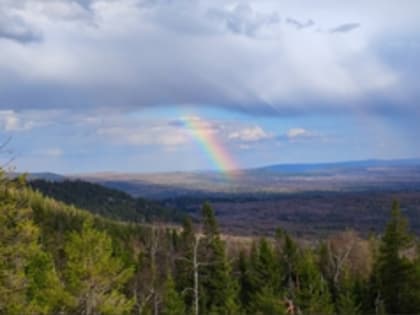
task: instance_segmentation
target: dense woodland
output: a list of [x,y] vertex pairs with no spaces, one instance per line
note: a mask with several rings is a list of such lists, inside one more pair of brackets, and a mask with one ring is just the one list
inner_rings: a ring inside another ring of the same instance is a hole
[[106,187],[101,185],[79,180],[74,180],[52,181],[37,179],[29,182],[30,187],[41,192],[44,195],[74,206],[85,209],[93,213],[112,219],[134,222],[148,222],[155,221],[182,222],[184,215],[173,207],[167,208],[156,202],[142,198],[135,198],[124,192]]
[[28,186],[23,178],[11,180],[2,175],[0,179],[0,314],[133,314],[168,315],[300,314],[420,314],[420,247],[417,238],[410,233],[407,221],[402,215],[397,202],[392,205],[388,224],[382,234],[363,239],[351,231],[344,231],[324,239],[303,243],[279,228],[274,238],[237,241],[230,241],[220,233],[213,210],[209,204],[203,204],[201,222],[193,224],[188,217],[179,230],[160,224],[122,223],[85,211],[44,196]]

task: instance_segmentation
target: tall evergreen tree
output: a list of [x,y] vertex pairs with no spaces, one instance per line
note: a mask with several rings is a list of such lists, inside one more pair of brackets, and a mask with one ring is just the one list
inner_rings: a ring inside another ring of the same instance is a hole
[[398,202],[394,202],[392,207],[391,218],[386,227],[385,233],[382,239],[377,265],[378,271],[378,283],[380,293],[384,301],[387,312],[395,314],[402,313],[420,313],[420,274],[417,272],[415,262],[411,261],[404,253],[406,249],[413,246],[412,237],[408,230],[408,221],[402,215]]
[[174,281],[171,274],[169,273],[164,287],[163,300],[163,307],[160,315],[185,315],[186,313],[185,305],[181,295],[176,290]]
[[295,293],[297,282],[297,267],[299,259],[299,249],[297,245],[288,234],[284,234],[284,240],[283,247],[281,255],[281,259],[282,269],[284,270],[283,285],[288,289],[289,295],[293,297]]
[[292,304],[295,309],[303,314],[332,314],[335,310],[332,302],[328,284],[324,278],[318,265],[313,251],[309,249],[301,249],[287,233],[283,233],[284,240],[281,256],[281,262],[284,271],[283,284],[286,289],[285,295]]
[[265,287],[257,293],[254,298],[254,307],[253,305],[254,310],[252,314],[263,315],[281,315],[286,314],[286,310],[285,305],[283,300],[273,289],[268,287]]
[[323,277],[315,261],[313,253],[309,250],[304,250],[298,261],[296,269],[297,272],[295,288],[296,288],[295,294],[298,307],[305,314],[311,315],[312,314],[325,314],[323,315],[333,314],[334,310],[327,282]]
[[249,314],[254,314],[271,308],[278,309],[278,303],[283,304],[281,281],[281,277],[282,273],[279,262],[278,257],[275,252],[271,243],[266,238],[261,238],[258,243],[254,242],[251,247],[248,260],[243,256],[240,261],[240,281],[241,285],[240,292],[240,296],[245,308]]
[[249,259],[245,251],[241,250],[239,254],[237,270],[238,268],[239,280],[238,282],[239,286],[239,300],[241,308],[244,314],[249,307],[251,300],[255,291],[253,284],[250,278],[250,273],[251,271]]
[[357,279],[352,279],[349,272],[345,272],[343,279],[341,280],[340,289],[337,300],[336,304],[337,314],[340,315],[357,315],[361,314],[361,306],[358,302],[357,297],[355,290],[356,286],[355,280]]
[[196,238],[191,218],[188,217],[184,219],[178,249],[178,254],[175,260],[175,285],[177,290],[183,299],[187,312],[192,312],[194,296],[193,287],[194,289],[194,274],[193,265],[194,245]]
[[235,282],[231,276],[231,266],[226,255],[225,243],[221,240],[216,219],[213,210],[210,205],[207,203],[203,205],[202,213],[203,215],[203,229],[202,252],[201,256],[205,259],[205,264],[202,269],[200,277],[201,281],[200,285],[202,289],[202,314],[236,314],[237,310],[237,287]]

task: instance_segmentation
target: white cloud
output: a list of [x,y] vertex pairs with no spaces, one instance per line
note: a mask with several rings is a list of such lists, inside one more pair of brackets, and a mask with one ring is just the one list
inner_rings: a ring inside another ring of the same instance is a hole
[[119,144],[124,144],[132,146],[161,146],[166,149],[173,150],[180,146],[189,145],[196,145],[197,141],[197,137],[207,137],[209,134],[216,138],[218,142],[224,143],[228,146],[228,142],[236,142],[239,148],[243,149],[250,148],[250,145],[263,140],[275,139],[274,134],[268,132],[259,126],[249,124],[245,122],[240,122],[231,120],[204,119],[199,116],[181,116],[173,120],[161,119],[156,119],[148,120],[140,118],[131,119],[114,117],[113,119],[105,119],[100,122],[94,121],[96,125],[96,135],[100,136],[104,140]]
[[316,132],[308,130],[304,128],[291,128],[286,132],[285,136],[290,142],[294,142],[300,140],[307,140],[317,138],[325,140],[325,138],[320,134]]
[[258,126],[252,126],[254,127],[250,127],[235,131],[229,134],[228,138],[232,140],[238,140],[246,142],[255,142],[272,138],[273,136],[274,135],[268,133]]
[[96,134],[108,140],[118,144],[124,144],[136,146],[140,146],[155,145],[174,148],[173,147],[185,144],[189,141],[190,137],[186,131],[173,126],[168,125],[167,121],[153,122],[139,121],[138,124],[130,124],[129,121],[126,125],[118,124],[105,125],[97,129]]
[[287,131],[287,137],[290,138],[294,138],[304,136],[308,134],[308,131],[306,129],[302,128],[292,128]]
[[34,122],[29,120],[25,121],[14,111],[12,110],[0,110],[0,123],[2,127],[3,130],[7,132],[22,131],[29,130],[33,128],[35,124]]
[[21,132],[33,130],[35,128],[44,127],[53,124],[57,122],[61,123],[79,120],[78,115],[71,114],[70,112],[62,110],[30,110],[16,111],[12,109],[7,109],[3,110],[0,110],[0,129],[1,129],[7,132]]

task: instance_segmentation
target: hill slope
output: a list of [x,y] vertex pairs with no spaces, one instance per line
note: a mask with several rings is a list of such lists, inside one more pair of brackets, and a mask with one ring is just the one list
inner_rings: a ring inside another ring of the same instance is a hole
[[183,218],[182,213],[175,210],[166,208],[161,205],[157,202],[151,201],[141,198],[135,198],[124,192],[109,188],[99,185],[78,180],[49,181],[37,179],[29,182],[30,186],[34,189],[39,191],[44,195],[74,206],[85,209],[93,213],[112,219],[135,222],[148,222],[156,220],[161,221],[179,221]]

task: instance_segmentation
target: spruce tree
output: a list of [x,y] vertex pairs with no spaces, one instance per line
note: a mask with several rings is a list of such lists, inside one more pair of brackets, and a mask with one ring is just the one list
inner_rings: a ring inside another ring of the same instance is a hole
[[210,205],[207,203],[203,205],[202,213],[203,215],[203,232],[204,234],[202,242],[201,255],[206,262],[200,274],[202,293],[202,310],[201,314],[216,314],[220,315],[237,314],[237,287],[235,282],[231,275],[231,266],[227,259],[224,241],[221,240],[218,227],[213,210]]
[[187,217],[183,222],[182,231],[180,236],[178,253],[175,262],[175,285],[177,290],[182,296],[187,312],[192,312],[194,296],[193,288],[194,284],[193,255],[195,239],[195,235],[191,218]]
[[251,271],[249,259],[246,254],[244,250],[241,250],[239,254],[238,263],[237,269],[239,274],[239,301],[241,306],[242,312],[246,312],[249,307],[252,298],[254,294],[254,287],[250,278],[250,273]]
[[295,293],[297,305],[303,314],[325,314],[323,315],[333,314],[334,310],[327,282],[326,282],[317,266],[313,253],[309,250],[305,250],[300,257],[297,263],[296,270],[297,274],[296,276]]
[[272,289],[273,288],[265,287],[257,293],[255,297],[253,314],[262,315],[281,315],[286,314],[286,310],[285,305],[281,296]]
[[172,277],[169,272],[164,288],[163,299],[163,306],[161,311],[161,315],[185,315],[186,313],[185,305],[181,295],[176,291],[175,284]]
[[265,287],[277,292],[280,288],[280,281],[281,271],[279,267],[279,262],[275,254],[271,244],[265,238],[261,238],[259,242],[259,255],[258,261],[256,266],[260,284],[260,288]]
[[395,314],[402,313],[420,313],[420,274],[417,272],[415,262],[411,261],[404,253],[405,250],[413,246],[412,237],[408,230],[408,223],[407,219],[403,217],[398,202],[395,201],[392,207],[391,218],[386,227],[385,233],[382,239],[377,265],[378,271],[378,279],[379,291],[383,299],[387,312]]
[[357,315],[361,314],[361,305],[358,303],[355,288],[356,282],[350,276],[349,272],[346,271],[341,282],[337,300],[337,315]]
[[332,314],[335,310],[332,302],[328,284],[322,274],[313,251],[309,249],[301,249],[287,233],[283,233],[284,241],[281,256],[281,262],[284,272],[283,283],[286,289],[285,295],[293,304],[296,310],[304,314]]

